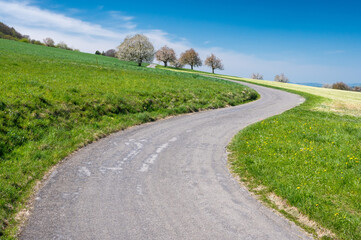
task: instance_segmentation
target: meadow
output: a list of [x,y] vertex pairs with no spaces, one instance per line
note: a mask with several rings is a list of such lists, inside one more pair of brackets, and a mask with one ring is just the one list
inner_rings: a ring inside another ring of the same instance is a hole
[[47,47],[0,39],[0,235],[1,239],[12,239],[16,234],[18,220],[15,215],[26,206],[35,185],[51,167],[77,149],[108,134],[134,125],[156,120],[167,116],[235,105],[254,100],[259,97],[255,91],[235,83],[182,73],[139,67],[134,63],[120,61],[114,58]]
[[[306,98],[305,103],[280,115],[265,120],[247,127],[236,135],[229,146],[230,154],[229,158],[231,170],[259,199],[308,231],[318,238],[327,239],[361,239],[361,93],[331,89],[313,87],[269,81],[244,78],[215,74],[214,76],[266,86],[284,90],[301,95]],[[171,70],[212,76],[208,73],[186,70]]]

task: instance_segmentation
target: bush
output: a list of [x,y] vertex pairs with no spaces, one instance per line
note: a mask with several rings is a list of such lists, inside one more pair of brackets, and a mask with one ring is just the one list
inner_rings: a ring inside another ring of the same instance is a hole
[[354,86],[352,90],[354,91],[361,92],[361,86],[355,86],[355,88]]
[[346,83],[342,82],[336,82],[338,83],[334,83],[332,86],[332,89],[347,90],[351,90],[351,89]]
[[279,74],[281,75],[276,75],[274,79],[274,81],[279,82],[288,83],[289,81],[289,80],[284,74],[284,73]]
[[264,80],[263,79],[263,75],[259,73],[252,73],[251,78],[252,79]]
[[30,43],[30,40],[27,38],[23,38],[19,40],[21,42]]

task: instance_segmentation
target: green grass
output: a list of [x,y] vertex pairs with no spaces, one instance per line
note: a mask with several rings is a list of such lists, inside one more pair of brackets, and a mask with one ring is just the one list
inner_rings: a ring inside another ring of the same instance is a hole
[[4,239],[11,238],[16,232],[17,223],[14,216],[24,205],[28,199],[36,182],[55,164],[78,148],[112,132],[134,125],[155,120],[166,116],[241,104],[259,97],[254,91],[240,85],[199,76],[142,67],[137,67],[135,63],[123,62],[113,58],[69,51],[0,39],[0,237]]
[[341,116],[324,112],[317,112],[310,110],[320,99],[309,94],[307,103],[278,116],[270,118],[247,128],[239,133],[233,140],[229,148],[234,153],[232,165],[233,170],[244,180],[250,183],[255,188],[259,185],[267,186],[267,191],[263,191],[263,195],[273,192],[279,196],[287,200],[289,204],[298,208],[301,212],[344,239],[361,239],[361,231],[361,122],[360,118],[349,116]]
[[[361,93],[311,87],[227,76],[217,74],[216,76],[242,81],[285,90],[304,96],[307,99],[305,103],[282,114],[252,125],[241,131],[232,141],[229,148],[232,153],[230,157],[232,170],[239,176],[241,180],[265,202],[276,208],[287,217],[295,221],[307,230],[319,237],[323,235],[322,231],[315,230],[307,225],[307,221],[300,220],[297,215],[281,209],[269,198],[275,194],[286,200],[287,205],[295,207],[304,215],[316,222],[322,227],[331,230],[329,236],[341,239],[361,239],[361,119],[360,115],[361,103]],[[202,74],[212,75],[207,73]]]

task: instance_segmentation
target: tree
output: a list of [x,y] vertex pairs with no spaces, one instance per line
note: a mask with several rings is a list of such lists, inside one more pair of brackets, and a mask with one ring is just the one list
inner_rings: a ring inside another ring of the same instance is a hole
[[258,73],[252,73],[251,79],[254,79],[263,80],[263,75]]
[[183,68],[184,66],[179,60],[175,59],[175,60],[170,62],[171,66],[175,67],[176,68]]
[[346,83],[342,82],[339,82],[332,84],[332,89],[347,90],[351,90],[350,88]]
[[137,34],[135,35],[126,37],[123,43],[122,43],[116,48],[118,49],[117,53],[117,57],[121,60],[130,61],[134,61],[138,63],[138,66],[142,66],[141,65],[143,61],[148,62],[152,62],[154,58],[154,48],[152,44],[147,37],[141,34]]
[[190,65],[192,70],[193,70],[193,67],[202,66],[202,62],[197,52],[192,48],[188,50],[181,54],[181,56],[179,60],[181,64],[186,65]]
[[114,49],[110,49],[105,52],[105,56],[112,57],[116,57],[116,50]]
[[274,81],[279,82],[288,83],[289,81],[289,80],[284,74],[284,73],[279,74],[281,75],[276,75],[274,79]]
[[205,65],[206,65],[210,67],[211,67],[212,71],[213,75],[214,74],[214,70],[217,69],[224,70],[224,67],[222,63],[221,59],[217,58],[214,54],[211,54],[211,56],[207,57],[205,61]]
[[49,37],[44,39],[43,40],[44,44],[49,47],[54,47],[55,45],[55,43],[53,39]]
[[62,42],[59,42],[56,46],[57,48],[64,49],[69,49],[69,48],[66,43]]
[[172,62],[176,61],[176,55],[173,49],[171,48],[166,47],[168,46],[164,46],[156,52],[156,59],[159,61],[163,62],[165,67],[167,67],[168,63],[168,62]]
[[95,55],[101,55],[100,51],[98,50],[96,50]]

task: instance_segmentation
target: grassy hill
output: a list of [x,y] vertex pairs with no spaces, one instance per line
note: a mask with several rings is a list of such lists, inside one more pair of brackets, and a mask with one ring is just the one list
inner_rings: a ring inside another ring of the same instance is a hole
[[[252,191],[258,195],[260,199],[312,233],[317,237],[328,239],[361,239],[361,93],[282,83],[271,81],[258,80],[220,75],[215,76],[281,89],[302,95],[307,99],[305,103],[280,115],[272,117],[248,127],[240,132],[233,140],[229,147],[232,154],[230,158],[232,169],[248,187]],[[171,70],[175,71],[192,72],[188,70]],[[203,72],[202,75],[211,75]],[[199,71],[192,74],[200,74]]]
[[11,238],[16,231],[15,215],[23,206],[31,194],[33,186],[52,166],[78,148],[109,133],[123,129],[133,125],[151,121],[171,115],[235,105],[256,99],[258,95],[252,90],[237,84],[209,78],[136,66],[134,63],[126,62],[113,58],[88,54],[0,39],[0,238]]

